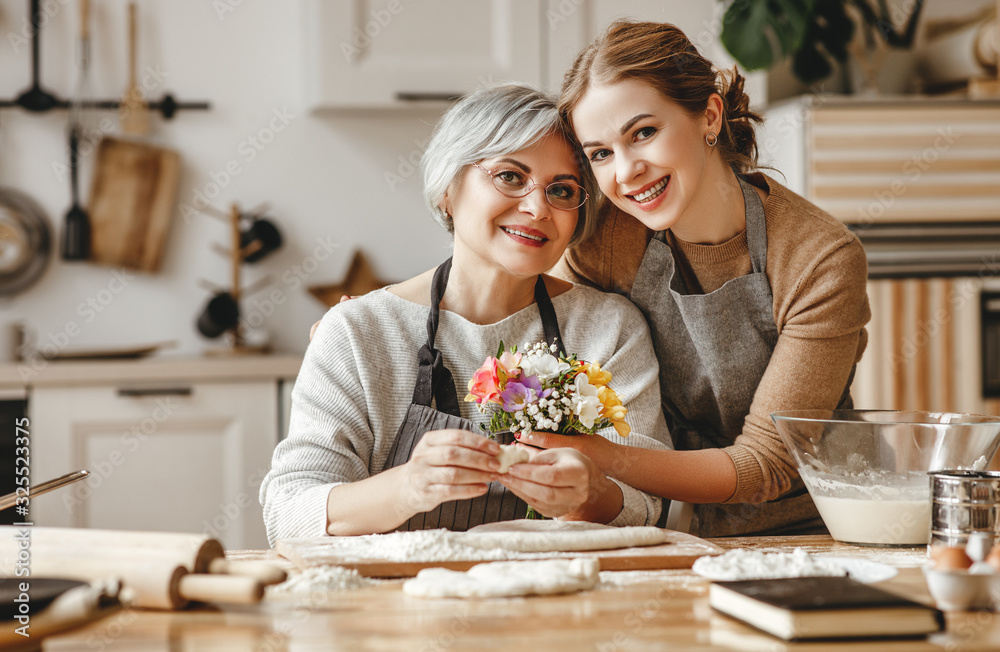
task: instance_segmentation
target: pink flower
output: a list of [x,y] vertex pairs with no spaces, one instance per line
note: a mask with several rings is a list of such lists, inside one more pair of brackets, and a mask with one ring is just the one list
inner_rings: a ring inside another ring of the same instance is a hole
[[512,353],[506,349],[499,358],[498,363],[506,374],[507,379],[511,380],[515,379],[519,376],[521,371],[519,367],[522,357],[522,353]]
[[487,402],[501,403],[499,395],[506,381],[506,373],[496,357],[488,357],[480,369],[475,372],[468,385],[469,394],[465,398],[466,403],[474,401],[480,404]]

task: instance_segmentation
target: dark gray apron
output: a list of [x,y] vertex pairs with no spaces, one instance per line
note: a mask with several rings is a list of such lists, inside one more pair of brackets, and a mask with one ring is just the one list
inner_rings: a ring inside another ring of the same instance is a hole
[[[439,319],[439,305],[447,284],[452,262],[450,258],[436,270],[432,283],[430,308],[427,324],[428,340],[418,353],[419,366],[413,398],[388,454],[385,469],[403,465],[409,460],[415,446],[426,432],[439,429],[461,429],[473,431],[473,422],[460,416],[459,403],[452,374],[444,364],[441,354],[434,346]],[[415,515],[397,529],[402,530],[417,530],[442,528],[461,532],[479,524],[524,518],[528,505],[498,482],[490,483],[488,493],[473,499],[447,502],[429,511]],[[542,321],[546,342],[555,342],[559,350],[563,350],[557,318],[543,281],[540,275],[535,286],[535,299]],[[494,437],[500,444],[511,444],[514,440],[512,433],[494,433]]]
[[[660,367],[660,384],[663,411],[677,451],[729,447],[741,432],[756,390],[770,360],[779,335],[773,318],[773,298],[766,273],[767,239],[764,210],[759,196],[750,184],[738,178],[743,193],[746,217],[746,234],[753,272],[728,281],[720,288],[707,294],[689,294],[662,231],[649,242],[632,289],[631,298],[648,319]],[[732,536],[744,534],[826,532],[822,522],[801,480],[796,477],[790,490],[776,500],[761,504],[696,504],[689,532],[703,537]],[[846,406],[851,400],[845,389]]]

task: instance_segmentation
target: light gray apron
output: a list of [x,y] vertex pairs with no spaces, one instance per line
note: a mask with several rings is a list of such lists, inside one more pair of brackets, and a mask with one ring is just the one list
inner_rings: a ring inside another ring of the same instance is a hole
[[[413,398],[389,452],[385,469],[403,465],[409,460],[415,447],[426,432],[439,429],[458,429],[473,430],[473,422],[460,416],[459,403],[452,374],[444,364],[441,354],[434,346],[439,319],[439,305],[446,288],[451,266],[450,258],[436,270],[432,284],[430,309],[427,323],[428,340],[418,353],[419,366]],[[461,532],[479,524],[524,518],[527,511],[527,504],[498,482],[490,483],[488,493],[473,499],[447,502],[429,511],[415,515],[397,529],[402,530],[416,530],[442,528]],[[540,313],[547,342],[555,342],[561,351],[563,347],[555,312],[540,275],[535,285],[535,301]],[[512,433],[494,433],[494,437],[500,444],[511,444],[514,440]]]
[[[647,318],[659,362],[662,406],[677,451],[729,447],[741,432],[755,392],[769,362],[778,337],[773,314],[773,299],[766,272],[767,238],[763,203],[751,185],[738,177],[746,208],[746,234],[753,272],[731,280],[709,294],[688,294],[663,232],[658,232],[648,245],[631,291],[631,298]],[[790,490],[774,501],[761,504],[696,504],[689,532],[702,537],[731,536],[746,534],[805,533],[826,532],[821,520],[799,477],[795,479]],[[851,403],[845,389],[846,408]]]

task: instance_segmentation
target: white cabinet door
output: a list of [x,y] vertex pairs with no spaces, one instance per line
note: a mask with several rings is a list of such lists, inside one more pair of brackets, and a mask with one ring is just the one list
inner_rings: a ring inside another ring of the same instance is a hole
[[28,401],[32,435],[31,476],[33,485],[77,469],[90,470],[89,479],[31,500],[31,515],[34,525],[135,530],[154,530],[204,533],[220,539],[227,549],[267,548],[258,491],[278,438],[277,382],[176,385],[144,389],[111,387],[35,388]]
[[538,85],[542,83],[543,56],[542,5],[536,0],[360,0],[347,1],[304,0],[306,103],[311,108],[349,108],[406,106],[423,101],[446,101],[496,81],[521,81]]

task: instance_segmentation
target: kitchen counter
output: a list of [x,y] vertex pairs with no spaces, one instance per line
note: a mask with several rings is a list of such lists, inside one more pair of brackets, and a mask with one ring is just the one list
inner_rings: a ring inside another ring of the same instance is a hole
[[[303,596],[269,596],[261,606],[224,609],[198,609],[181,612],[125,611],[87,627],[46,640],[44,650],[351,650],[596,650],[600,652],[673,649],[782,651],[787,649],[877,651],[890,650],[973,650],[1000,649],[1000,617],[986,612],[948,613],[948,630],[925,641],[879,641],[793,645],[761,633],[712,611],[707,604],[708,582],[687,570],[603,573],[599,589],[568,596],[479,601],[423,600],[403,595],[400,581],[383,581],[372,587],[340,592],[316,592]],[[803,547],[811,552],[880,562],[900,568],[897,576],[878,585],[926,603],[931,602],[919,566],[924,560],[924,549],[877,549],[838,544],[828,537],[750,537],[711,540],[725,549],[744,547],[775,551]],[[230,559],[275,559],[274,551],[229,552]]]
[[296,377],[303,357],[296,354],[274,354],[270,355],[243,355],[195,357],[163,356],[135,359],[18,362],[0,363],[0,389],[25,387],[68,386],[146,382],[222,382],[268,380]]

